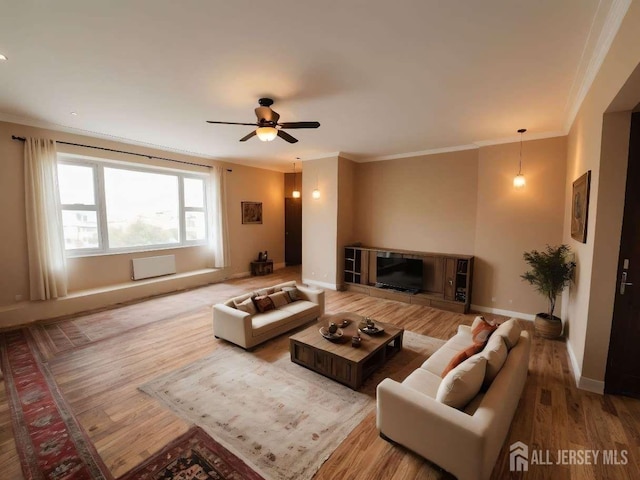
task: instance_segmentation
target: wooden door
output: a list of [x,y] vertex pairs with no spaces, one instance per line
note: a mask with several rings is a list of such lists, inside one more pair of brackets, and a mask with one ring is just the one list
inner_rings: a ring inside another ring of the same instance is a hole
[[624,215],[618,269],[618,274],[611,334],[605,381],[605,389],[607,393],[627,395],[640,398],[640,355],[637,350],[640,343],[640,187],[640,117],[640,113],[634,113],[632,117]]
[[300,265],[302,262],[302,207],[300,198],[285,198],[285,262],[287,266],[294,265]]

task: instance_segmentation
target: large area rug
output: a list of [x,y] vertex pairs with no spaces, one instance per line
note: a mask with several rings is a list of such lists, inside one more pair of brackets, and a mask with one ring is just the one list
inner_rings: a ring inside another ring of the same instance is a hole
[[141,390],[157,398],[183,418],[200,426],[214,438],[266,478],[282,480],[295,478],[301,480],[310,479],[336,448],[365,417],[373,412],[375,405],[375,387],[385,376],[401,380],[441,346],[444,341],[405,331],[403,350],[366,381],[358,392],[290,362],[287,336],[279,338],[251,352],[221,342],[219,348],[211,355],[201,360],[141,386]]
[[192,427],[188,432],[173,441],[148,460],[121,477],[117,480],[264,480],[261,476],[254,472],[241,460],[219,444],[198,427]]
[[105,479],[112,478],[89,439],[63,398],[46,366],[39,361],[37,352],[25,330],[18,330],[0,335],[0,347],[3,373],[10,407],[16,446],[21,462],[25,479],[72,480]]

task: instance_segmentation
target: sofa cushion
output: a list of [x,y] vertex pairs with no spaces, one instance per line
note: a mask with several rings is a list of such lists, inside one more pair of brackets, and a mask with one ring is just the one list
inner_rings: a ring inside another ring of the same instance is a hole
[[518,341],[522,330],[516,318],[511,318],[500,325],[494,334],[503,337],[504,341],[509,351]]
[[281,311],[286,311],[292,314],[296,314],[301,313],[305,314],[312,311],[316,311],[316,309],[318,314],[321,308],[316,304],[312,302],[304,300],[299,300],[281,307]]
[[447,342],[429,357],[421,366],[421,368],[425,369],[438,376],[439,376],[449,363],[453,357],[457,355],[462,347],[454,346]]
[[418,368],[409,375],[401,384],[430,397],[435,398],[437,391],[442,379],[426,370]]
[[266,295],[261,296],[255,296],[254,300],[257,310],[261,313],[267,312],[276,308],[272,299]]
[[282,291],[287,292],[291,300],[292,301],[296,301],[301,299],[297,287],[293,286],[284,286],[286,287],[282,287]]
[[282,310],[272,310],[252,317],[252,332],[253,336],[258,336],[262,335],[291,321],[292,319],[291,315]]
[[234,305],[237,309],[245,312],[251,314],[256,314],[257,310],[252,297],[248,297],[242,301],[234,300]]
[[471,330],[473,342],[484,346],[493,332],[498,328],[496,324],[488,321],[482,316],[477,316],[474,320]]
[[291,302],[291,300],[288,293],[283,291],[279,291],[269,295],[268,296],[272,301],[275,307],[276,308],[280,308],[285,305]]
[[487,364],[483,386],[485,388],[487,388],[495,378],[505,363],[508,353],[506,345],[502,336],[498,335],[493,335],[489,340],[483,351],[480,354],[487,359]]
[[269,288],[264,288],[256,290],[254,293],[255,296],[266,296],[271,294],[275,292],[275,291],[274,287],[267,287]]
[[230,299],[223,303],[226,305],[233,308],[237,308],[236,304],[244,301],[249,298],[253,298],[254,294],[255,293],[251,292],[249,293],[234,297]]
[[448,373],[440,384],[436,396],[436,400],[449,406],[460,409],[464,408],[479,392],[484,379],[486,367],[486,359],[479,355],[475,355],[462,363]]
[[443,378],[453,369],[457,366],[464,361],[482,350],[484,345],[482,344],[475,343],[460,351],[453,357],[445,368],[442,372],[440,376]]

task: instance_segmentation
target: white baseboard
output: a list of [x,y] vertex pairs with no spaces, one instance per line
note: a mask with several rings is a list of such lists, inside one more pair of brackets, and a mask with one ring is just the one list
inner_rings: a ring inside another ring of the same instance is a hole
[[242,278],[250,276],[250,272],[248,271],[244,271],[246,272],[240,272],[233,274],[228,277],[230,279]]
[[567,339],[566,344],[567,350],[570,360],[570,364],[573,372],[576,385],[579,389],[603,395],[605,383],[602,381],[595,380],[581,375],[581,371],[571,345]]
[[535,314],[530,314],[519,312],[500,309],[475,305],[472,304],[471,307],[472,310],[480,312],[497,314],[511,317],[515,317],[521,319],[530,321],[534,321],[535,317]]
[[338,285],[334,283],[335,284],[332,284],[327,282],[323,282],[311,279],[307,279],[303,278],[302,281],[304,284],[317,286],[325,288],[332,290],[338,290]]

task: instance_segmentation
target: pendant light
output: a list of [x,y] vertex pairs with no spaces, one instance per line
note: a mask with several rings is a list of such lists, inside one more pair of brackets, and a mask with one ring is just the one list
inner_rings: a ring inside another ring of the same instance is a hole
[[292,193],[292,197],[295,198],[300,198],[301,194],[299,190],[297,190],[297,178],[296,174],[295,161],[293,164],[294,184],[294,189]]
[[316,187],[312,192],[312,198],[317,199],[321,198],[320,197],[320,192],[318,186],[318,177],[316,173]]
[[514,188],[519,189],[519,190],[524,188],[526,184],[525,178],[522,172],[522,153],[523,135],[526,131],[526,129],[520,129],[516,132],[520,133],[520,148],[519,163],[519,167],[518,174],[514,178],[513,182]]

